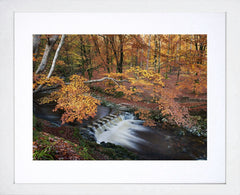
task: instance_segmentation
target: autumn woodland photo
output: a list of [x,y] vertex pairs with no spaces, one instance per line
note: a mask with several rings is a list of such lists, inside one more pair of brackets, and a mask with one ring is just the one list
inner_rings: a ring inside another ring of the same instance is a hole
[[207,35],[202,34],[72,34],[33,34],[33,160],[207,160]]

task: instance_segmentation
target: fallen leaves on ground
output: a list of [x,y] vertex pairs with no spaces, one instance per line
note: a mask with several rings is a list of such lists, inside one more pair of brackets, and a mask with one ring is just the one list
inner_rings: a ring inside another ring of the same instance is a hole
[[[76,144],[71,143],[63,139],[56,136],[53,136],[48,133],[44,132],[40,132],[39,139],[40,137],[40,139],[33,142],[33,153],[39,153],[39,155],[41,151],[45,151],[46,155],[50,155],[54,158],[51,160],[83,160],[83,159],[80,155],[82,149]],[[37,157],[33,160],[44,160],[44,156],[43,152],[41,154],[42,155],[35,156]],[[75,151],[78,149],[80,151]]]

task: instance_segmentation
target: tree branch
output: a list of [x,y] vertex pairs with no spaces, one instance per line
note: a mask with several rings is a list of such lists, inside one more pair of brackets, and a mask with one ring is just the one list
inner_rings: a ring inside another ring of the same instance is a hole
[[[119,83],[124,82],[130,82],[127,80],[117,80],[113,78],[109,77],[104,77],[100,79],[92,80],[84,81],[85,84],[89,84],[94,83],[101,82],[105,80],[111,80],[118,86],[120,86]],[[59,85],[55,85],[57,86],[53,86],[46,88],[42,89],[42,88],[37,89],[34,91],[33,92],[33,93],[46,91],[55,89],[61,86]],[[71,83],[65,83],[65,85],[69,85]],[[42,84],[41,88],[43,86]]]
[[112,80],[115,84],[119,86],[119,83],[122,82],[128,82],[128,80],[117,80],[110,77],[103,77],[103,78],[95,80],[92,80],[84,81],[85,84],[90,83],[103,82],[101,81],[108,80]]

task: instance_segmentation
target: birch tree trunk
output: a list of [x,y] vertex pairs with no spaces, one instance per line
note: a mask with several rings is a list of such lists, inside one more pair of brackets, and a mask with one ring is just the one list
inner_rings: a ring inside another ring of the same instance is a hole
[[48,78],[50,78],[55,67],[56,61],[58,57],[59,53],[60,50],[64,42],[65,37],[64,33],[62,36],[59,44],[54,57],[51,68],[47,77]]
[[36,55],[38,51],[38,48],[40,43],[40,39],[41,35],[33,35],[33,54]]
[[43,57],[41,62],[38,68],[35,73],[37,74],[44,70],[47,63],[48,58],[51,50],[54,45],[56,42],[58,38],[58,35],[53,35],[52,37],[48,38],[48,41],[46,45]]
[[[51,77],[52,74],[55,67],[56,61],[58,57],[59,53],[60,50],[64,42],[65,37],[64,33],[62,36],[59,44],[54,57],[51,68],[47,77],[47,79]],[[33,92],[35,93],[39,91],[42,87],[44,85],[39,85],[38,88]]]
[[36,61],[39,51],[38,53],[39,49],[38,51],[39,47],[41,38],[41,35],[33,35],[33,58],[35,58],[35,60],[33,60],[33,70],[35,70],[36,65]]

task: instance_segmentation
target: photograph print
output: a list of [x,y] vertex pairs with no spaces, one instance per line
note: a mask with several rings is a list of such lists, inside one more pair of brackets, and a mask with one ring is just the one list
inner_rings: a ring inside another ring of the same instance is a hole
[[207,160],[207,34],[201,34],[57,34],[33,34],[33,78],[33,160]]

